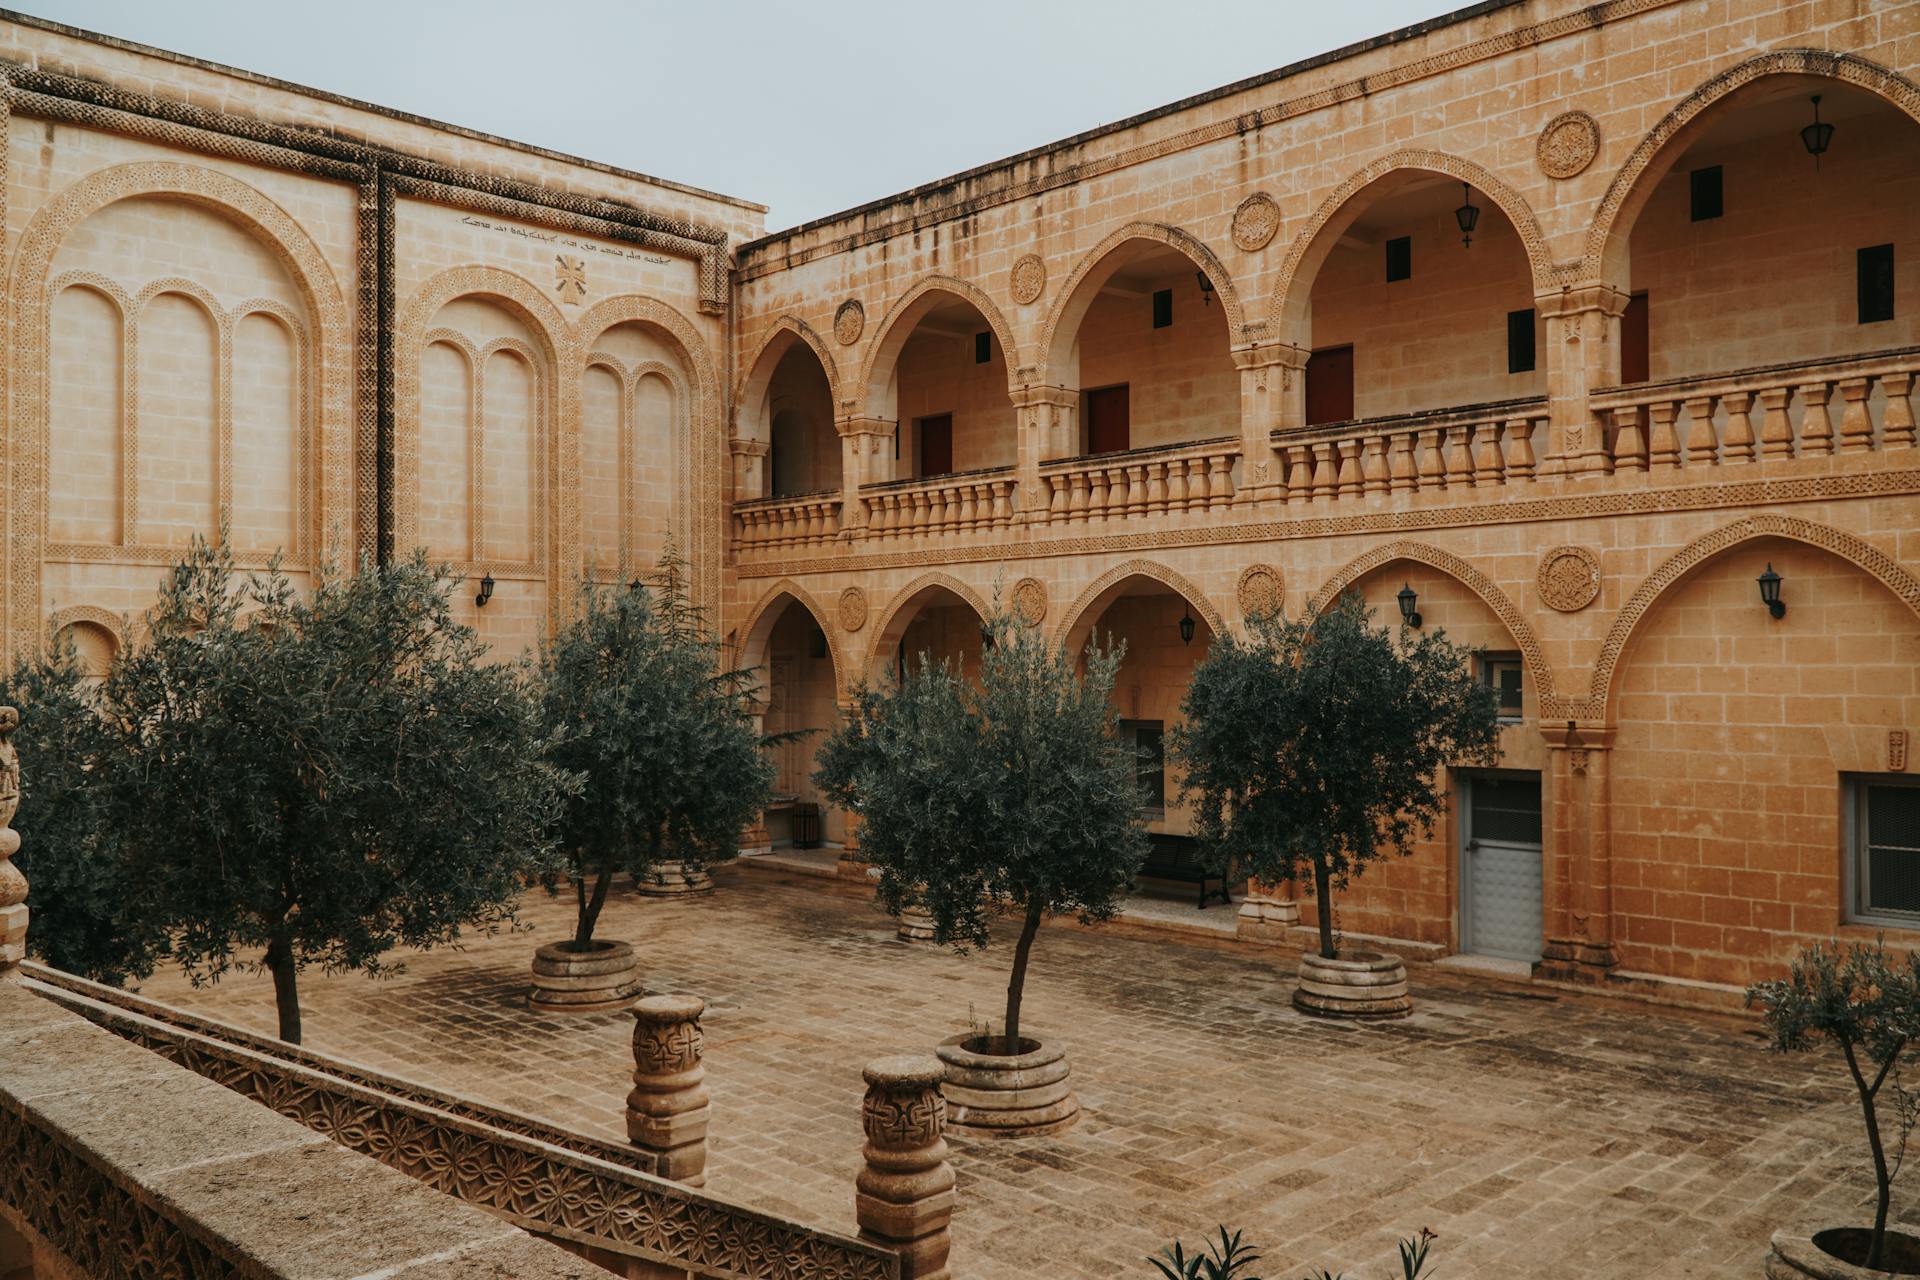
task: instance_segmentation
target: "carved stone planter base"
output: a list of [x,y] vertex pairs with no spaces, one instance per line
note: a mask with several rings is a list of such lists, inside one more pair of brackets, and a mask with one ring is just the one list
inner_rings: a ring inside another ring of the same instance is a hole
[[932,942],[935,935],[934,924],[931,914],[921,907],[906,907],[897,918],[896,936],[902,940],[914,942]]
[[1405,967],[1400,957],[1380,952],[1346,950],[1333,960],[1323,959],[1314,948],[1302,954],[1298,983],[1292,1002],[1304,1012],[1320,1016],[1368,1019],[1387,1019],[1407,1016],[1412,1012]]
[[636,877],[634,883],[635,891],[644,897],[667,897],[704,895],[714,891],[715,885],[709,873],[704,868],[691,868],[677,860],[657,863],[650,874]]
[[1836,1237],[1852,1237],[1863,1254],[1869,1232],[1865,1229],[1842,1228],[1818,1232],[1812,1238],[1783,1231],[1773,1234],[1763,1273],[1767,1280],[1880,1280],[1889,1275],[1920,1275],[1920,1238],[1890,1227],[1888,1231],[1886,1262],[1890,1270],[1870,1270],[1829,1253],[1822,1244],[1847,1252],[1845,1241]]
[[598,1012],[628,1007],[642,995],[637,963],[632,947],[624,942],[596,941],[587,952],[572,951],[570,942],[546,944],[538,948],[533,962],[533,985],[528,998],[529,1007],[547,1012],[570,1013]]
[[1021,1045],[1029,1050],[1016,1055],[986,1054],[968,1046],[981,1044],[983,1037],[971,1032],[949,1038],[938,1047],[937,1054],[946,1067],[942,1091],[949,1109],[949,1125],[974,1136],[1033,1137],[1061,1131],[1075,1123],[1080,1109],[1069,1084],[1069,1066],[1063,1049],[1023,1035]]

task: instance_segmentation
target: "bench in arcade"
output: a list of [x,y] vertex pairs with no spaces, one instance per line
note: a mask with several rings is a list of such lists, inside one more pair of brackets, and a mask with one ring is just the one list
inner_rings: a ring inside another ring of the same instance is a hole
[[[1189,836],[1149,832],[1150,851],[1136,875],[1198,885],[1198,907],[1205,910],[1209,897],[1217,897],[1224,904],[1232,905],[1226,878],[1222,873],[1207,870],[1196,860],[1195,841]],[[1210,890],[1209,884],[1219,886]]]

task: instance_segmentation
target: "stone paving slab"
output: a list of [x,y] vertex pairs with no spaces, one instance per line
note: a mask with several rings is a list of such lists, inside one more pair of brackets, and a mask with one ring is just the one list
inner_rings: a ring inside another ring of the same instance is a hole
[[[1432,1226],[1444,1280],[1758,1277],[1770,1231],[1864,1219],[1870,1196],[1856,1111],[1835,1060],[1770,1056],[1750,1021],[1597,997],[1550,993],[1418,965],[1412,974],[1416,1015],[1396,1024],[1355,1027],[1306,1018],[1290,1006],[1291,956],[1200,939],[1047,927],[1038,940],[1026,1003],[1029,1027],[1067,1044],[1084,1118],[1068,1132],[1037,1140],[954,1140],[959,1195],[953,1260],[959,1279],[1152,1276],[1145,1258],[1177,1233],[1192,1245],[1218,1222],[1242,1228],[1267,1256],[1259,1274],[1282,1280],[1321,1264],[1375,1278],[1394,1272],[1394,1239]],[[888,1051],[925,1050],[974,1021],[999,1015],[1009,947],[967,957],[902,941],[857,890],[767,868],[721,869],[717,894],[697,900],[612,899],[599,933],[637,946],[649,991],[703,995],[713,1118],[708,1185],[717,1192],[815,1225],[851,1231],[863,1063]],[[531,930],[410,957],[405,973],[388,980],[304,975],[305,1024],[310,1046],[586,1131],[622,1139],[631,1021],[626,1015],[537,1016],[523,1004],[533,947],[570,931],[570,901],[533,894],[523,908]],[[271,1033],[274,1005],[266,976],[236,976],[197,991],[173,973],[148,982],[146,994]]]

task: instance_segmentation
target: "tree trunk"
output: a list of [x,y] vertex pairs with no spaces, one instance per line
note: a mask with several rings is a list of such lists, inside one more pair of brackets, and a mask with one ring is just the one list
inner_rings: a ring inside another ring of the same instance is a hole
[[1009,980],[1005,1020],[1003,1030],[1007,1054],[1019,1054],[1020,1017],[1025,978],[1032,945],[1041,921],[1042,909],[1037,905],[1030,905],[1027,912],[1016,948],[1013,966]]
[[[581,900],[574,945],[575,951],[585,951],[590,945],[594,928],[606,900],[613,872],[611,865],[603,865],[599,870],[590,900]],[[584,878],[579,885],[579,892],[584,896]]]
[[283,930],[276,930],[268,946],[265,959],[266,965],[273,978],[279,1025],[279,1037],[286,1043],[297,1045],[302,1041],[302,1023],[297,988],[297,969],[289,940]]
[[1337,958],[1333,932],[1329,867],[1323,859],[1316,857],[1314,861],[1315,888],[1317,899],[1317,915],[1321,957],[1330,960]]
[[1858,1065],[1854,1047],[1851,1043],[1843,1043],[1842,1047],[1860,1096],[1877,1182],[1876,1212],[1866,1267],[1870,1271],[1882,1270],[1886,1228],[1890,1205],[1891,1177],[1878,1123],[1875,1097],[1880,1081],[1868,1085]]

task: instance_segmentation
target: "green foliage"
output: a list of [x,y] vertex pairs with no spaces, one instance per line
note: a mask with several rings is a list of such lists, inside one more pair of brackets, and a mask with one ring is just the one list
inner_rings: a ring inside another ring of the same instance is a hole
[[[1242,1232],[1230,1232],[1222,1225],[1217,1228],[1217,1239],[1208,1241],[1208,1253],[1188,1255],[1180,1241],[1163,1248],[1160,1255],[1149,1259],[1165,1280],[1258,1280],[1242,1273],[1261,1259],[1252,1246],[1242,1243]],[[1402,1270],[1401,1280],[1418,1280],[1425,1275],[1432,1242],[1438,1237],[1430,1228],[1422,1228],[1418,1235],[1398,1241],[1399,1260]],[[1321,1267],[1308,1274],[1305,1280],[1345,1280],[1345,1273],[1335,1273]]]
[[877,896],[890,912],[918,903],[931,913],[936,941],[963,949],[986,945],[993,915],[1012,912],[1024,919],[1010,983],[1003,1036],[1017,1041],[1026,960],[1038,923],[1048,913],[1073,912],[1086,922],[1111,918],[1146,852],[1134,755],[1118,738],[1109,699],[1121,652],[1094,645],[1085,654],[1085,678],[1077,676],[1075,659],[1035,629],[1017,624],[995,604],[977,686],[963,679],[958,667],[921,656],[899,683],[859,689],[852,712],[819,752],[814,780],[828,797],[860,815],[863,855],[880,869]]
[[115,985],[151,973],[167,942],[144,895],[136,892],[123,873],[112,846],[102,839],[105,789],[95,777],[105,731],[93,708],[93,682],[78,663],[70,647],[20,662],[0,685],[0,703],[18,707],[22,719],[13,739],[21,760],[22,798],[13,824],[24,840],[13,862],[30,880],[32,922],[27,941],[32,953],[54,967]]
[[1412,840],[1430,832],[1446,801],[1437,776],[1442,765],[1491,764],[1497,757],[1497,706],[1493,692],[1474,679],[1467,650],[1448,641],[1442,631],[1375,628],[1359,595],[1350,593],[1317,617],[1290,622],[1273,614],[1250,621],[1247,638],[1217,637],[1194,673],[1172,743],[1185,772],[1181,796],[1192,801],[1202,855],[1217,866],[1233,865],[1263,881],[1295,880],[1311,871],[1320,905],[1321,952],[1333,959],[1332,896],[1381,856],[1408,854]]
[[[1895,962],[1879,942],[1845,948],[1814,943],[1791,962],[1787,978],[1754,984],[1746,993],[1747,1005],[1761,1007],[1774,1052],[1805,1052],[1826,1041],[1840,1049],[1860,1102],[1877,1184],[1876,1215],[1866,1266],[1870,1270],[1882,1269],[1892,1184],[1900,1170],[1915,1123],[1920,1120],[1920,1100],[1900,1083],[1901,1066],[1913,1060],[1916,1037],[1920,1037],[1920,953],[1908,952],[1904,963]],[[1882,1091],[1891,1086],[1895,1113],[1889,1122],[1879,1115]]]
[[546,818],[567,783],[548,763],[519,668],[486,664],[484,646],[448,609],[451,581],[417,554],[410,562],[343,575],[323,570],[304,598],[275,564],[264,577],[237,583],[228,552],[197,542],[188,558],[174,568],[148,618],[148,637],[119,660],[97,694],[105,741],[94,765],[104,788],[100,825],[117,843],[120,872],[169,930],[171,952],[195,982],[216,979],[238,963],[274,974],[282,1038],[299,1041],[298,973],[306,966],[381,973],[391,949],[448,943],[466,926],[491,931],[512,921],[512,900],[546,856]]
[[737,852],[739,834],[764,806],[774,778],[748,711],[749,682],[745,673],[718,669],[718,652],[687,592],[683,563],[669,546],[649,586],[611,592],[585,587],[577,617],[546,647],[541,668],[541,716],[555,743],[551,759],[583,781],[580,789],[563,803],[556,824],[580,904],[574,945],[586,949],[614,872],[623,869],[642,879],[665,857],[699,867]]

